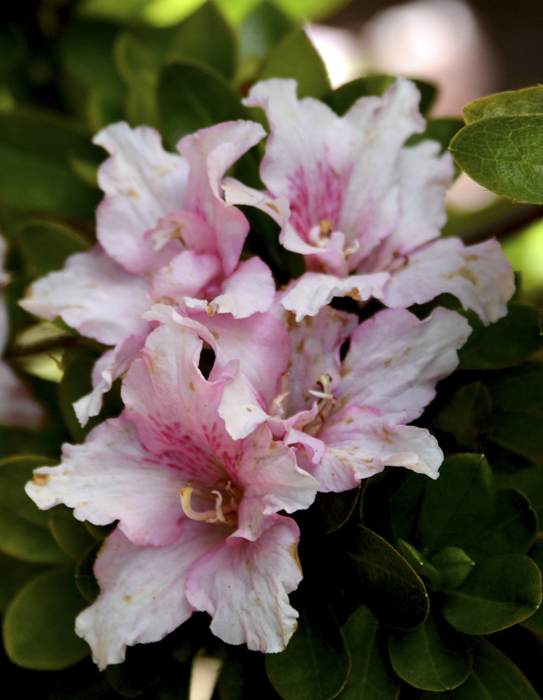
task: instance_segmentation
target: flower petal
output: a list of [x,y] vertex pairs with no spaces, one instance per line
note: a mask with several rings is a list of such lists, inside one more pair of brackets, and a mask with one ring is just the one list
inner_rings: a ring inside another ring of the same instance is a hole
[[42,467],[34,471],[34,480],[26,485],[26,492],[42,510],[63,503],[74,510],[74,516],[80,520],[88,520],[95,525],[105,525],[117,520],[121,521],[119,527],[134,544],[159,546],[171,544],[180,534],[183,515],[178,491],[187,483],[169,460],[156,458],[144,448],[132,423],[121,417],[98,425],[81,445],[64,444],[62,463],[56,467]]
[[278,652],[284,649],[295,630],[298,614],[289,604],[288,593],[296,589],[301,580],[302,575],[297,554],[298,527],[292,519],[275,515],[273,524],[254,542],[238,539],[235,546],[220,546],[202,557],[192,566],[187,578],[186,591],[187,599],[194,608],[207,612],[212,616],[211,631],[226,642],[232,644],[241,644],[246,642],[249,649],[264,652]]
[[48,320],[53,320],[59,316],[70,326],[86,336],[108,345],[115,345],[128,336],[133,335],[145,336],[149,330],[149,324],[140,318],[150,305],[147,282],[126,271],[107,255],[99,245],[89,252],[74,254],[68,258],[63,270],[51,273],[33,283],[20,305],[27,311]]
[[187,573],[193,562],[207,552],[225,537],[231,528],[192,521],[184,521],[182,534],[172,545],[164,547],[135,546],[117,529],[110,536],[100,551],[95,567],[95,573],[101,588],[100,596],[93,605],[82,612],[76,619],[76,633],[87,641],[92,650],[94,660],[102,670],[109,664],[119,664],[125,659],[126,646],[159,641],[189,618],[194,609],[187,600],[184,590]]
[[308,272],[291,284],[282,299],[281,304],[287,309],[296,313],[296,320],[300,321],[306,316],[314,316],[335,297],[349,296],[358,300],[365,301],[374,296],[378,296],[390,277],[389,272],[381,272],[364,275],[353,275],[344,278],[340,278],[322,273]]
[[191,250],[186,250],[176,255],[167,266],[160,269],[154,276],[150,295],[156,300],[166,299],[171,304],[179,304],[185,296],[192,297],[197,295],[207,287],[213,281],[217,282],[221,275],[221,262],[215,255],[199,254]]
[[467,320],[455,312],[439,307],[427,318],[421,321],[408,311],[401,309],[385,309],[361,324],[352,332],[350,349],[340,370],[342,380],[332,390],[338,401],[337,411],[352,406],[370,406],[386,413],[406,412],[406,424],[419,417],[425,407],[435,397],[435,386],[438,381],[452,372],[458,364],[457,350],[464,344],[471,331]]
[[485,325],[496,321],[507,313],[506,302],[511,298],[515,288],[513,271],[498,242],[493,240],[466,247],[460,239],[451,237],[437,240],[410,254],[408,264],[394,272],[389,283],[375,295],[390,307],[406,307],[416,303],[423,303],[432,299],[439,294],[447,292],[456,296],[466,309],[471,309],[477,313]]
[[266,312],[272,305],[275,295],[275,284],[269,267],[258,257],[253,257],[240,263],[234,271],[221,285],[221,294],[214,299],[211,303],[212,308],[216,308],[218,313],[230,313],[236,318],[246,318],[257,312]]
[[99,185],[106,195],[97,210],[97,234],[100,242],[109,255],[129,271],[138,274],[158,269],[169,261],[173,252],[181,250],[179,245],[172,243],[155,252],[151,242],[145,238],[145,233],[156,226],[160,218],[172,212],[182,209],[189,168],[187,161],[179,155],[169,153],[162,147],[160,134],[153,128],[143,126],[132,129],[124,121],[106,127],[94,137],[93,142],[107,150],[112,155],[100,167],[98,174]]
[[113,349],[105,353],[98,359],[93,368],[92,379],[93,391],[84,396],[73,404],[74,410],[81,425],[85,426],[89,418],[99,414],[103,404],[103,395],[111,389],[113,382],[127,371],[132,361],[137,359],[146,339],[141,336],[129,336],[124,339]]

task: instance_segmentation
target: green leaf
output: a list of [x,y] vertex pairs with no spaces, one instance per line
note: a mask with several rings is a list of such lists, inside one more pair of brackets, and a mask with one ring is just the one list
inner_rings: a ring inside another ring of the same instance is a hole
[[400,683],[392,670],[388,656],[387,645],[387,635],[380,625],[378,619],[373,616],[367,607],[362,606],[350,616],[343,629],[352,660],[352,668],[346,685],[337,700],[397,700],[400,690]]
[[535,460],[540,460],[543,453],[543,432],[541,428],[543,417],[543,364],[531,362],[501,372],[492,380],[486,383],[491,396],[493,408],[493,435],[494,441],[505,448]]
[[115,39],[120,29],[119,25],[104,22],[90,21],[72,21],[68,25],[59,42],[59,47],[61,59],[64,66],[79,82],[88,87],[98,87],[105,93],[112,96],[118,95],[124,88],[123,83],[114,66],[112,58],[112,52]]
[[100,593],[100,587],[94,573],[94,564],[98,554],[102,546],[102,542],[92,544],[82,556],[78,562],[75,569],[75,583],[78,590],[82,597],[89,603],[93,603],[97,598]]
[[543,465],[539,464],[535,466],[523,469],[518,469],[509,474],[504,474],[500,473],[496,475],[499,480],[499,485],[502,486],[514,488],[521,492],[527,497],[536,513],[540,524],[543,523]]
[[422,505],[420,520],[420,534],[423,547],[435,551],[447,546],[465,547],[463,543],[472,541],[477,535],[485,530],[494,513],[496,494],[496,489],[491,469],[483,455],[465,454],[447,458],[441,466],[439,479],[428,482]]
[[455,392],[450,400],[438,415],[433,426],[440,431],[452,434],[459,445],[481,452],[487,445],[491,436],[492,426],[492,407],[490,395],[483,383],[479,381],[465,385]]
[[133,127],[142,124],[157,126],[158,120],[156,97],[156,89],[160,67],[155,54],[146,46],[126,31],[118,34],[114,44],[113,54],[116,67],[127,87],[126,98],[126,116]]
[[543,114],[543,90],[542,86],[537,86],[519,90],[503,92],[478,99],[470,103],[463,108],[464,117],[467,124],[471,124],[484,118],[500,116],[513,116],[535,114]]
[[508,657],[487,641],[481,638],[475,637],[471,639],[473,659],[473,666],[471,674],[465,683],[456,689],[437,694],[424,694],[420,700],[539,700],[539,696],[524,675]]
[[102,152],[90,143],[90,137],[80,131],[68,120],[44,111],[19,109],[0,115],[0,200],[7,206],[25,210],[46,212],[64,216],[92,218],[100,197],[99,190],[88,185],[75,174],[70,164],[73,157],[98,163]]
[[6,651],[10,659],[15,663],[26,668],[38,670],[61,670],[76,663],[89,654],[89,646],[74,633],[74,620],[78,613],[84,608],[86,603],[77,591],[71,569],[61,569],[42,574],[29,582],[13,599],[6,612],[3,623],[3,635]]
[[362,494],[361,513],[363,524],[393,544],[399,539],[412,540],[418,524],[418,516],[427,479],[424,475],[417,474],[409,470],[390,467],[367,480]]
[[421,134],[415,134],[408,140],[407,145],[411,146],[424,140],[433,140],[439,142],[442,148],[442,152],[447,150],[452,139],[464,125],[463,120],[452,118],[438,118],[427,120],[426,130]]
[[450,150],[457,164],[473,179],[484,187],[496,193],[514,200],[539,204],[543,203],[543,145],[540,136],[543,125],[543,113],[521,116],[499,116],[481,119],[463,128],[452,140]]
[[49,527],[56,541],[65,553],[71,558],[76,561],[80,560],[83,555],[88,551],[89,547],[95,544],[94,539],[81,521],[75,519],[72,513],[72,510],[62,505],[58,505],[50,512]]
[[391,633],[388,645],[391,662],[395,672],[413,687],[433,691],[442,691],[458,687],[466,680],[471,670],[472,658],[469,642],[465,636],[457,632],[438,617],[430,615],[420,627],[413,631],[405,633]]
[[161,74],[158,89],[158,106],[162,133],[166,146],[173,150],[178,140],[185,135],[220,122],[248,118],[248,111],[243,106],[238,95],[217,75],[195,65],[187,64],[175,64],[165,68]]
[[39,510],[24,490],[25,483],[32,478],[32,470],[40,466],[49,466],[57,462],[46,457],[32,456],[18,456],[9,458],[0,462],[0,551],[8,555],[29,562],[46,564],[67,562],[67,557],[54,540],[47,526],[49,517],[47,512]]
[[264,663],[266,655],[256,652],[252,652],[241,646],[226,645],[226,660],[218,681],[217,688],[220,700],[261,700],[280,700],[280,697],[272,687],[266,675]]
[[302,29],[296,29],[287,35],[272,49],[262,67],[256,80],[263,80],[274,77],[283,78],[295,78],[298,83],[298,97],[301,98],[306,96],[319,97],[330,89],[329,81],[326,69],[321,58]]
[[442,583],[440,575],[436,568],[412,545],[400,538],[397,542],[397,549],[412,567],[421,577],[425,577],[430,581],[432,590],[440,591]]
[[262,61],[271,49],[274,46],[294,28],[292,21],[272,2],[263,2],[245,17],[239,28],[240,50],[242,60],[255,59]]
[[539,310],[531,306],[510,303],[507,316],[485,327],[475,313],[467,311],[467,317],[473,330],[466,343],[458,352],[460,361],[459,369],[500,369],[519,364],[526,360],[543,346],[543,338],[539,325]]
[[163,645],[157,644],[140,644],[126,648],[126,660],[120,664],[112,664],[107,667],[106,674],[108,681],[112,687],[124,697],[136,697],[140,695],[148,688],[158,681],[161,673],[161,666],[165,657]]
[[91,246],[78,232],[66,226],[52,222],[28,223],[22,230],[19,240],[24,254],[31,268],[31,273],[36,276],[41,276],[51,271],[60,269],[63,265],[66,258],[72,254],[88,250]]
[[284,700],[327,700],[338,695],[345,685],[348,677],[351,665],[350,657],[343,634],[331,612],[323,600],[314,600],[306,596],[297,607],[299,611],[298,627],[284,652],[276,654],[266,654],[265,664],[268,677],[274,687]]
[[443,589],[448,590],[457,588],[464,583],[475,565],[475,563],[462,549],[455,547],[446,547],[429,559],[430,563],[436,568],[440,575]]
[[39,565],[28,563],[0,553],[0,613],[3,612],[10,601],[17,592],[27,581],[43,571],[43,567]]
[[353,572],[353,580],[357,581],[362,590],[365,604],[383,623],[397,629],[408,630],[415,628],[422,624],[428,613],[429,607],[428,595],[422,581],[413,569],[406,561],[389,543],[367,528],[353,524],[347,529],[345,547]]
[[[541,605],[532,615],[523,621],[523,626],[536,630],[539,632],[543,632],[543,608]],[[541,572],[543,572],[543,542],[537,542],[532,548],[529,553],[530,558],[535,562]]]
[[297,521],[304,532],[313,537],[331,533],[341,528],[348,521],[354,510],[360,493],[360,488],[338,493],[319,493],[310,509],[298,513]]
[[538,521],[537,516],[528,499],[520,492],[511,488],[504,488],[497,491],[496,510],[486,529],[466,546],[467,553],[476,560],[494,555],[513,553],[526,553],[532,545],[538,530]]
[[464,585],[459,589],[446,593],[442,612],[447,621],[458,630],[467,634],[488,634],[504,629],[524,620],[535,612],[541,602],[542,593],[541,574],[536,564],[527,557],[520,554],[506,554],[487,559],[476,565]]

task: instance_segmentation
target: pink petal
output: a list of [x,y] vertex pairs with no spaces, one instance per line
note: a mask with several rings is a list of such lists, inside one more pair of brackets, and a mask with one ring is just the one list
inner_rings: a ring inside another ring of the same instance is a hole
[[387,413],[406,412],[406,423],[416,419],[435,395],[435,386],[438,381],[453,372],[458,364],[457,350],[464,344],[472,330],[466,320],[455,312],[439,307],[426,320],[420,321],[408,311],[401,309],[385,309],[364,322],[352,333],[350,349],[340,370],[342,380],[332,390],[338,401],[338,410],[352,406],[371,406]]
[[320,483],[320,490],[337,492],[353,488],[361,480],[381,471],[387,466],[402,466],[427,475],[435,479],[438,475],[438,470],[443,460],[443,454],[435,438],[426,430],[416,427],[403,425],[405,418],[404,414],[379,415],[373,410],[362,407],[343,411],[331,424],[327,422],[318,437],[326,444],[326,450],[320,463],[309,470]]
[[225,274],[230,275],[236,266],[250,225],[241,211],[233,207],[228,207],[222,198],[221,181],[227,170],[248,150],[262,139],[265,133],[262,127],[256,122],[240,121],[222,123],[183,138],[177,147],[190,164],[190,174],[186,192],[185,209],[198,214],[203,217],[216,232],[216,243],[223,266]]
[[34,471],[34,480],[26,485],[26,492],[42,510],[63,503],[74,510],[74,516],[80,520],[88,520],[95,525],[106,525],[116,520],[120,521],[119,527],[134,544],[160,546],[171,544],[180,535],[183,513],[180,502],[179,491],[187,482],[167,458],[159,459],[142,446],[135,428],[131,422],[121,417],[101,423],[90,433],[82,445],[64,444],[62,463],[57,467],[42,467]]
[[271,515],[283,510],[288,513],[307,508],[313,503],[318,489],[318,483],[308,474],[297,467],[295,453],[292,449],[281,443],[273,441],[270,429],[263,424],[241,442],[235,464],[231,462],[225,466],[238,486],[242,487],[244,491],[242,500],[239,507],[239,527],[232,537],[253,540],[260,538],[269,525]]
[[59,316],[69,325],[84,335],[108,345],[115,345],[128,336],[133,335],[145,336],[149,329],[148,323],[142,320],[141,316],[150,306],[147,282],[126,271],[107,255],[99,245],[90,251],[69,256],[63,270],[50,273],[33,284],[20,304],[27,311],[51,321]]
[[388,272],[381,272],[364,275],[352,275],[342,279],[331,275],[313,272],[308,272],[291,284],[280,302],[287,309],[296,313],[296,320],[300,321],[306,316],[314,316],[335,297],[349,296],[355,299],[363,301],[367,300],[373,296],[378,296],[382,288],[386,283],[390,276]]
[[185,159],[178,155],[169,153],[163,149],[159,133],[154,129],[143,126],[132,129],[124,121],[106,127],[92,140],[112,154],[100,167],[98,175],[99,184],[106,196],[97,209],[97,227],[98,239],[108,254],[129,271],[138,274],[157,269],[168,262],[173,252],[180,250],[178,245],[170,244],[156,252],[145,236],[146,231],[155,227],[160,218],[172,212],[182,209],[189,167]]
[[214,255],[199,254],[191,250],[187,250],[180,253],[173,258],[169,265],[163,267],[154,275],[151,292],[151,296],[156,300],[166,299],[171,304],[179,304],[186,296],[191,297],[197,295],[214,281],[218,283],[222,272],[220,260]]
[[225,474],[222,463],[235,453],[235,444],[229,436],[217,411],[226,381],[208,382],[198,368],[202,342],[190,329],[174,323],[156,328],[149,336],[140,358],[133,362],[123,382],[122,395],[126,408],[126,416],[135,422],[141,440],[147,449],[157,455],[166,455],[187,481],[191,479],[208,484],[214,484],[224,479]]
[[194,562],[223,539],[231,528],[192,521],[185,521],[182,534],[172,545],[164,547],[135,546],[117,529],[110,536],[100,551],[95,567],[95,573],[101,588],[100,596],[93,605],[82,612],[76,620],[76,633],[87,641],[92,650],[94,660],[102,670],[108,665],[121,663],[125,659],[126,646],[159,641],[189,618],[194,609],[187,600],[184,589],[187,573]]
[[249,649],[264,652],[278,652],[284,649],[295,630],[298,614],[289,604],[288,593],[296,589],[303,577],[297,556],[298,526],[289,518],[274,516],[274,524],[255,542],[237,539],[236,546],[220,546],[206,554],[193,564],[187,577],[186,591],[187,599],[194,608],[207,612],[212,616],[211,631],[226,642],[232,644],[246,643]]
[[453,237],[436,240],[408,256],[408,264],[394,272],[389,283],[375,295],[390,307],[406,307],[416,303],[423,303],[432,299],[439,294],[447,292],[456,296],[466,309],[471,309],[477,313],[485,325],[496,321],[507,313],[506,303],[514,292],[514,276],[511,266],[497,241],[489,240],[482,243],[466,247],[460,239]]
[[141,336],[128,336],[113,349],[105,353],[98,359],[93,368],[92,381],[93,388],[92,392],[78,400],[73,404],[76,416],[83,427],[90,418],[99,414],[103,404],[103,395],[111,389],[113,382],[127,371],[132,361],[137,358],[145,342],[145,338]]
[[253,314],[266,312],[272,305],[275,295],[275,284],[270,269],[259,257],[253,257],[240,263],[234,271],[221,285],[221,294],[214,299],[211,303],[212,308],[216,308],[218,313],[230,313],[236,318],[247,318]]

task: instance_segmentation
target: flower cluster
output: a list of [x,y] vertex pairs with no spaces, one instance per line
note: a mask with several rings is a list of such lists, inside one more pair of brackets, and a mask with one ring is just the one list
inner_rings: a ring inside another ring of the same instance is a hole
[[[433,399],[437,382],[452,372],[471,329],[463,315],[438,307],[422,321],[406,308],[448,291],[488,324],[503,316],[514,287],[511,269],[495,240],[466,248],[458,238],[438,238],[445,219],[444,194],[453,174],[451,158],[433,140],[406,147],[406,140],[425,129],[414,84],[400,79],[381,96],[360,98],[342,118],[314,98],[297,99],[295,81],[273,79],[254,86],[244,103],[264,110],[271,130],[259,173],[267,190],[259,191],[225,175],[232,165],[266,135],[261,125],[246,121],[219,124],[181,139],[177,154],[165,152],[156,130],[119,123],[105,128],[94,140],[111,154],[98,171],[105,196],[97,211],[97,245],[92,251],[71,256],[63,269],[35,282],[22,304],[26,310],[49,320],[59,317],[82,334],[112,347],[95,364],[92,393],[74,405],[81,423],[100,412],[103,396],[122,375],[123,414],[98,425],[81,445],[65,445],[60,466],[39,468],[26,491],[42,509],[62,503],[74,509],[75,517],[101,526],[119,521],[96,559],[95,572],[101,592],[96,602],[78,616],[75,630],[87,640],[100,667],[123,661],[127,645],[160,640],[199,610],[212,616],[211,630],[224,641],[269,653],[283,650],[295,630],[297,614],[287,598],[303,578],[297,555],[300,528],[290,514],[310,507],[318,492],[343,492],[388,466],[402,466],[436,479],[444,455],[429,431],[410,425]],[[250,225],[238,205],[256,206],[279,223],[282,246],[304,256],[307,272],[278,292],[271,272],[262,259],[241,257]],[[340,296],[352,297],[357,313],[337,310],[330,302]],[[370,316],[365,303],[372,297],[386,307]]]

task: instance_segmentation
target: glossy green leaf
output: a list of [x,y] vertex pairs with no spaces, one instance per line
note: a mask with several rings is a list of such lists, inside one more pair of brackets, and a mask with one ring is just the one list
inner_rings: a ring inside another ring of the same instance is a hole
[[522,469],[517,469],[510,473],[500,473],[496,475],[500,486],[515,488],[526,496],[530,502],[531,506],[535,511],[538,517],[540,530],[543,522],[543,464],[538,464],[534,466]]
[[98,163],[101,153],[100,149],[92,145],[89,136],[81,132],[68,120],[44,111],[19,109],[14,111],[0,114],[0,199],[5,205],[19,209],[52,213],[56,215],[91,218],[100,197],[99,190],[88,185],[77,176],[69,164],[73,157]]
[[66,226],[51,222],[42,222],[38,223],[30,223],[23,228],[19,240],[24,254],[30,266],[32,275],[41,276],[51,271],[60,269],[67,257],[75,253],[81,252],[90,249],[90,244],[78,232]]
[[0,462],[0,505],[9,509],[22,518],[37,525],[47,527],[50,513],[40,510],[25,492],[24,488],[26,483],[33,478],[33,470],[41,466],[51,466],[57,464],[58,460],[38,455],[26,455],[10,457]]
[[537,516],[528,499],[519,491],[509,488],[504,488],[497,491],[496,510],[486,529],[466,546],[467,553],[476,560],[494,555],[513,553],[525,553],[532,545],[538,530],[538,521]]
[[426,578],[431,583],[430,588],[437,591],[441,589],[441,576],[435,567],[412,545],[404,540],[399,539],[396,546],[398,550],[406,560],[412,567],[422,578]]
[[392,670],[388,656],[387,645],[387,636],[376,617],[375,618],[366,606],[362,606],[350,616],[343,629],[352,660],[352,668],[346,685],[337,700],[397,700],[400,692],[400,683]]
[[72,569],[62,569],[45,573],[31,580],[13,599],[6,612],[3,623],[3,637],[7,654],[13,662],[25,668],[40,670],[57,670],[69,667],[88,655],[90,651],[88,645],[75,634],[74,627],[75,616],[87,605],[75,586]]
[[20,588],[29,580],[43,571],[43,567],[39,565],[26,562],[13,558],[0,552],[0,613],[3,612],[10,601]]
[[485,327],[473,311],[466,314],[473,330],[466,343],[459,351],[460,364],[458,369],[499,369],[522,363],[543,346],[543,336],[540,331],[539,322],[539,310],[531,306],[510,303],[507,315],[503,318]]
[[448,590],[457,588],[465,582],[476,563],[461,549],[457,547],[446,547],[429,559],[430,563],[436,568],[440,575],[443,589]]
[[470,640],[472,648],[473,660],[473,666],[471,674],[465,683],[456,689],[440,693],[425,693],[420,700],[539,700],[539,696],[524,675],[512,661],[503,653],[487,641],[479,637],[475,637]]
[[424,492],[428,479],[423,475],[417,474],[409,470],[390,467],[367,480],[362,494],[361,507],[362,520],[365,525],[387,540],[392,544],[396,543],[397,539],[411,540],[418,525],[418,516]]
[[298,98],[308,96],[319,97],[330,89],[329,81],[325,66],[321,58],[302,29],[296,29],[287,35],[271,50],[256,80],[263,80],[274,77],[283,78],[295,78],[298,83]]
[[519,116],[499,116],[481,119],[463,128],[452,140],[450,150],[456,162],[474,180],[491,191],[514,200],[539,204],[543,203],[543,145],[540,136],[543,125],[543,113]]
[[474,451],[483,451],[486,447],[492,434],[492,404],[490,395],[484,384],[480,381],[465,385],[458,389],[436,418],[433,426],[438,430],[452,434],[458,444]]
[[248,118],[248,112],[241,103],[240,98],[219,76],[195,65],[187,64],[175,64],[165,68],[160,77],[158,89],[158,101],[161,129],[166,146],[173,150],[178,140],[185,135],[220,122]]
[[[522,624],[527,627],[535,630],[539,632],[543,632],[543,606],[540,606],[531,616],[524,620]],[[543,542],[537,542],[530,551],[528,555],[536,564],[541,572],[543,572]]]
[[467,634],[489,634],[509,627],[531,616],[541,603],[542,591],[541,574],[536,564],[526,556],[519,554],[506,554],[487,559],[476,565],[464,585],[458,589],[447,593],[442,611],[445,618],[458,630]]
[[447,546],[463,547],[465,542],[470,541],[480,533],[484,531],[494,512],[496,492],[493,476],[489,464],[483,456],[475,454],[465,454],[447,458],[440,468],[440,475],[438,479],[427,484],[420,515],[420,534],[423,547],[435,551]]
[[82,522],[74,518],[71,510],[62,505],[58,505],[50,512],[49,527],[56,541],[66,554],[75,561],[79,560],[95,542],[93,538]]
[[543,452],[543,432],[541,428],[543,417],[543,364],[530,362],[501,372],[486,384],[491,396],[493,408],[493,438],[499,445],[532,459],[539,460]]
[[540,85],[524,89],[499,93],[478,99],[470,103],[463,108],[464,117],[467,125],[485,118],[500,116],[512,116],[536,114],[543,114],[543,89]]
[[93,543],[81,557],[76,565],[74,577],[76,586],[80,594],[89,604],[94,602],[100,593],[100,587],[94,573],[94,564],[103,543]]
[[415,134],[408,140],[407,145],[414,145],[424,140],[434,140],[441,144],[442,152],[448,148],[452,139],[464,125],[463,120],[452,118],[438,118],[427,120],[426,130],[421,134]]
[[116,68],[124,80],[126,87],[126,103],[125,107],[128,121],[134,126],[142,124],[154,126],[158,125],[158,116],[156,100],[156,89],[160,68],[160,64],[150,48],[126,31],[118,34],[115,40],[113,54]]
[[261,700],[280,700],[280,697],[271,685],[266,674],[264,663],[265,655],[247,650],[244,646],[226,645],[226,659],[218,681],[217,688],[220,700]]
[[339,529],[348,521],[354,510],[361,490],[359,488],[339,493],[319,493],[310,509],[297,513],[297,520],[305,536],[313,537],[331,533]]
[[455,630],[438,617],[431,614],[420,627],[408,633],[392,633],[389,637],[388,648],[393,669],[400,677],[414,687],[432,691],[441,691],[456,688],[464,682],[471,671],[472,659],[470,646],[467,638]]
[[349,652],[343,634],[331,612],[323,600],[311,599],[307,596],[296,606],[299,610],[298,627],[284,652],[276,654],[266,654],[265,663],[268,678],[274,687],[284,700],[328,700],[338,695],[345,685],[349,674],[351,663]]
[[239,27],[240,49],[241,56],[243,60],[253,59],[262,60],[275,45],[295,27],[292,22],[273,2],[263,2],[246,16]]
[[352,567],[353,577],[361,588],[365,604],[383,623],[397,629],[408,630],[418,627],[426,618],[429,608],[428,596],[423,582],[406,560],[385,540],[369,529],[354,524],[349,526],[345,541],[346,551]]

